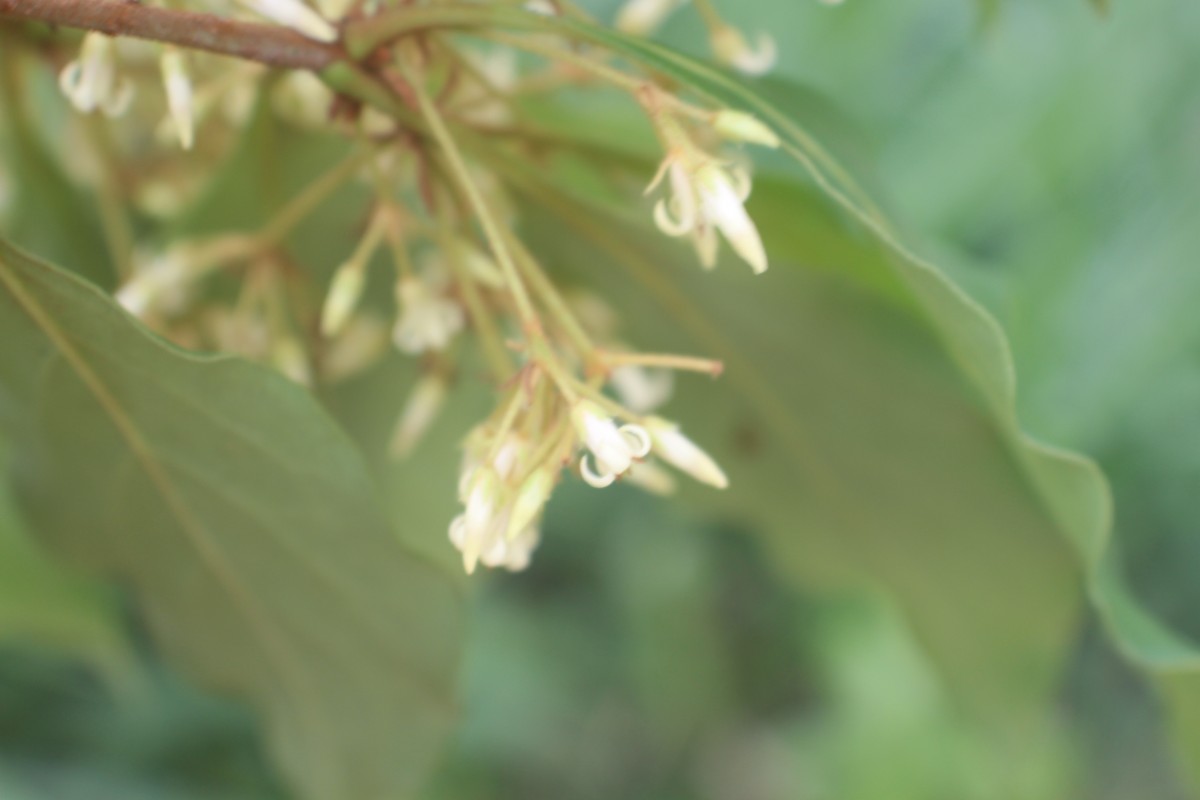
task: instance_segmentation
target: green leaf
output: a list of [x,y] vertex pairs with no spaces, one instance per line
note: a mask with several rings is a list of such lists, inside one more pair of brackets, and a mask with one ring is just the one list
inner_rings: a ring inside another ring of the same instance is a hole
[[[658,46],[578,23],[563,26],[648,68],[659,70],[698,92],[709,101],[748,109],[775,125],[786,141],[784,150],[804,167],[813,185],[822,190],[846,215],[851,239],[873,238],[881,263],[899,280],[920,312],[921,325],[934,334],[937,346],[969,382],[974,394],[987,408],[998,447],[1011,453],[1035,499],[1070,544],[1083,568],[1090,598],[1120,648],[1137,663],[1163,678],[1166,693],[1173,699],[1176,727],[1185,733],[1184,743],[1200,740],[1200,704],[1189,693],[1200,693],[1200,647],[1167,626],[1130,593],[1112,548],[1113,502],[1108,482],[1095,462],[1081,454],[1050,445],[1031,434],[1017,415],[1016,370],[1008,340],[997,321],[935,265],[916,255],[811,136],[789,115],[724,73]],[[828,264],[825,254],[813,251],[809,263]],[[991,584],[998,600],[1006,594],[1002,580]],[[958,603],[951,593],[937,600],[945,606]],[[1051,431],[1056,439],[1079,447],[1079,442]],[[839,338],[837,352],[843,361],[845,340]],[[1105,342],[1104,334],[1079,341]],[[982,589],[989,581],[986,574],[974,588]],[[886,560],[868,559],[874,569]],[[1112,318],[1100,316],[1100,325],[1107,326]],[[1072,405],[1065,416],[1074,417],[1078,410]],[[948,474],[944,486],[958,486]],[[1137,385],[1122,376],[1123,386]],[[850,261],[839,266],[850,272]],[[895,486],[881,490],[894,493]]]
[[[28,538],[7,491],[0,487],[0,637],[7,643],[29,643],[79,656],[100,669],[114,686],[127,685],[131,674],[130,655],[119,620],[117,599],[99,583],[70,572],[57,565]],[[0,462],[4,461],[6,448],[0,446]]]
[[[868,580],[891,591],[958,697],[985,716],[1020,715],[1044,700],[1057,675],[1078,607],[1078,583],[1067,547],[997,426],[911,305],[886,299],[849,274],[890,269],[886,250],[849,230],[823,210],[819,197],[792,186],[759,181],[753,212],[763,225],[769,251],[781,256],[764,277],[731,263],[711,274],[700,274],[691,253],[664,246],[660,237],[630,222],[557,195],[533,228],[549,263],[569,263],[587,271],[589,283],[611,275],[604,287],[629,321],[628,337],[643,349],[702,353],[723,359],[727,370],[716,385],[694,378],[677,387],[685,401],[666,409],[703,448],[710,449],[730,474],[731,488],[717,499],[705,490],[687,496],[719,507],[763,533],[782,569],[818,587]],[[565,222],[579,241],[555,235]]]
[[146,334],[100,292],[76,278],[0,243],[0,419],[16,447],[18,493],[35,527],[62,555],[131,584],[160,646],[180,667],[204,685],[243,696],[262,714],[272,753],[299,796],[310,798],[383,798],[409,795],[430,767],[454,714],[452,689],[461,633],[461,600],[456,582],[400,543],[382,512],[371,479],[355,451],[307,393],[276,375],[237,359],[190,356]]

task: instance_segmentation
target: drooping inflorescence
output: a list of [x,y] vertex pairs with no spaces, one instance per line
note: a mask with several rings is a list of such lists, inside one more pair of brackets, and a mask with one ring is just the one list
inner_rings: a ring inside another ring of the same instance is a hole
[[[62,90],[82,114],[129,115],[142,63],[156,57],[163,101],[152,111],[192,159],[205,159],[207,136],[225,137],[245,125],[252,108],[269,107],[296,125],[339,131],[348,141],[346,158],[289,199],[273,218],[259,228],[131,250],[116,299],[144,322],[185,346],[231,351],[270,365],[307,386],[338,381],[370,367],[390,352],[419,361],[421,373],[407,398],[397,398],[398,418],[388,451],[400,459],[415,451],[470,359],[481,359],[497,399],[494,411],[467,432],[458,483],[460,511],[447,530],[469,573],[482,565],[523,570],[541,538],[541,518],[554,489],[569,473],[600,490],[622,480],[655,492],[671,492],[675,482],[665,465],[721,490],[729,484],[720,466],[675,423],[655,414],[673,390],[672,370],[719,375],[721,363],[694,356],[640,352],[617,339],[614,308],[586,289],[569,288],[520,235],[520,212],[529,176],[548,148],[571,149],[572,141],[549,137],[523,114],[523,101],[601,82],[625,92],[643,113],[661,146],[661,161],[638,175],[647,187],[646,218],[670,237],[688,237],[703,267],[715,267],[723,240],[756,274],[767,271],[768,254],[745,204],[752,188],[748,162],[721,149],[727,144],[779,145],[775,132],[749,113],[692,102],[551,23],[558,15],[580,18],[583,13],[564,3],[548,3],[523,13],[552,20],[532,34],[477,24],[462,32],[429,26],[387,42],[358,65],[358,85],[300,73],[285,75],[167,45],[139,45],[125,52],[123,41],[96,32],[85,35],[78,56],[61,71]],[[331,268],[320,303],[302,302],[314,279],[298,270],[287,240],[334,192],[349,184],[367,197],[357,240]],[[361,21],[389,9],[388,2],[324,2],[312,7],[299,0],[238,0],[226,13],[253,13],[317,41],[339,43],[347,19]],[[773,58],[774,45],[765,36],[753,47],[704,0],[696,0],[718,60],[748,73],[761,72]],[[186,204],[186,179],[168,173],[132,190],[131,200],[152,216],[167,217]],[[657,27],[681,0],[630,0],[616,18],[620,29],[644,35]],[[391,284],[392,291],[376,298],[370,287]]]

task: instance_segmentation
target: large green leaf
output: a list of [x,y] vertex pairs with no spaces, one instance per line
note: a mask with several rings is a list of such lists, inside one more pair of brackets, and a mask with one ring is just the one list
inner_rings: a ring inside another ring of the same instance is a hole
[[[574,20],[538,20],[518,11],[492,10],[488,22],[528,30],[557,30],[609,48],[635,63],[672,78],[708,102],[750,110],[772,124],[784,139],[783,150],[803,169],[809,180],[846,213],[852,237],[872,239],[881,259],[920,309],[918,326],[933,334],[938,347],[967,379],[975,396],[988,410],[998,446],[1010,452],[1047,516],[1073,546],[1084,568],[1093,604],[1122,649],[1141,665],[1170,677],[1171,696],[1178,697],[1182,686],[1190,685],[1200,660],[1200,650],[1174,632],[1129,593],[1110,545],[1113,512],[1110,488],[1095,462],[1077,453],[1049,445],[1031,435],[1017,415],[1015,367],[1009,343],[996,319],[937,267],[914,252],[838,164],[791,115],[725,73],[661,46]],[[1200,703],[1177,703],[1179,727],[1190,730],[1199,726],[1188,711]],[[852,516],[870,520],[862,509],[855,509]],[[478,23],[463,17],[464,28]],[[793,445],[806,448],[806,441],[797,439]]]
[[281,377],[236,359],[191,357],[146,334],[95,288],[0,243],[0,418],[16,449],[18,493],[35,528],[64,556],[127,581],[136,592],[159,644],[181,667],[204,685],[242,695],[261,712],[277,762],[300,795],[317,799],[404,797],[420,780],[436,755],[453,714],[452,683],[459,649],[461,601],[453,579],[402,545],[382,513],[369,475],[350,444],[307,394]]
[[[0,637],[6,644],[19,643],[51,648],[82,657],[102,670],[115,687],[129,681],[131,667],[126,642],[119,621],[117,598],[102,585],[66,570],[56,564],[28,538],[6,489],[0,486]],[[4,460],[5,448],[0,445],[0,464]]]
[[[691,253],[668,247],[633,223],[557,196],[549,206],[559,213],[533,228],[549,260],[586,270],[588,282],[601,280],[625,313],[631,338],[645,348],[714,354],[727,368],[717,386],[685,379],[679,393],[687,399],[666,411],[682,419],[691,436],[714,451],[730,474],[731,488],[717,500],[708,493],[689,494],[761,529],[783,569],[820,586],[867,579],[889,588],[962,700],[987,715],[1024,712],[1043,700],[1057,673],[1074,621],[1079,589],[1067,548],[993,420],[947,358],[940,343],[903,303],[878,298],[859,281],[837,272],[887,269],[887,254],[869,239],[857,237],[821,208],[819,198],[793,186],[759,183],[757,214],[777,263],[759,279],[732,264],[709,275],[698,274]],[[590,247],[552,234],[565,221]]]

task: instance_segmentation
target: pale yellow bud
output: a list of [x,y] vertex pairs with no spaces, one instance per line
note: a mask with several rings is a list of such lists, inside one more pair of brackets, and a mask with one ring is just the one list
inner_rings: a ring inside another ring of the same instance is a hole
[[365,282],[365,271],[360,263],[352,261],[342,265],[335,273],[323,306],[321,318],[321,334],[330,338],[340,332],[356,307],[361,297]]
[[778,136],[770,128],[755,117],[747,113],[729,109],[725,109],[716,113],[713,122],[713,127],[717,134],[726,140],[751,143],[771,148],[777,148],[780,143]]
[[395,458],[405,458],[411,453],[436,419],[444,403],[447,387],[443,377],[436,375],[430,375],[420,379],[412,391],[398,420],[389,447],[389,454]]

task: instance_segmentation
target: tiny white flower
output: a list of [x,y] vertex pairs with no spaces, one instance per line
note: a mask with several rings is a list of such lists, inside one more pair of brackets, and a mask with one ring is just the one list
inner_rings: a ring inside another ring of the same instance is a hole
[[630,35],[645,36],[653,34],[673,11],[681,4],[681,0],[628,0],[618,12],[615,23],[617,29]]
[[757,275],[768,268],[767,257],[758,230],[743,206],[750,193],[751,182],[745,170],[737,166],[725,167],[712,158],[687,152],[669,153],[646,192],[654,190],[665,177],[669,182],[671,193],[668,198],[660,199],[654,209],[654,219],[657,227],[669,236],[692,235],[702,266],[712,268],[716,262],[717,248],[716,231],[720,232],[742,259],[750,265]]
[[650,412],[663,405],[671,396],[674,385],[674,375],[666,369],[652,370],[637,365],[623,365],[610,372],[609,378],[613,388],[624,406],[639,414]]
[[398,349],[409,354],[418,354],[431,350],[443,350],[464,325],[464,314],[459,304],[432,291],[425,281],[415,277],[401,277],[397,285],[397,301],[400,308],[400,315],[393,330],[393,339]]
[[190,150],[194,142],[193,89],[187,66],[186,59],[182,51],[172,46],[165,46],[160,61],[161,70],[171,118],[183,149]]
[[68,63],[59,76],[59,87],[80,112],[89,113],[98,110],[110,117],[117,117],[124,113],[132,102],[134,90],[133,84],[126,78],[118,79],[115,46],[115,41],[106,35],[96,32],[89,32],[84,38],[78,58]]
[[585,400],[577,402],[572,411],[572,418],[581,441],[594,458],[596,466],[594,470],[585,454],[580,461],[580,472],[585,481],[596,488],[606,487],[630,468],[634,460],[644,457],[650,450],[651,442],[646,430],[637,425],[618,425],[595,403]]
[[304,35],[317,40],[329,42],[336,41],[338,37],[337,29],[324,18],[300,0],[241,0],[243,5],[258,14],[277,23],[290,27]]
[[756,227],[745,210],[744,203],[750,192],[750,181],[745,172],[737,169],[727,170],[714,163],[709,163],[700,168],[694,178],[700,202],[702,218],[708,223],[715,225],[738,254],[751,266],[755,273],[760,274],[767,269],[767,257]]
[[774,39],[766,33],[759,33],[754,47],[749,44],[744,36],[737,28],[723,23],[710,28],[711,45],[717,60],[747,75],[761,75],[769,72],[776,62],[777,50]]
[[647,421],[645,429],[648,433],[653,445],[654,453],[668,463],[699,481],[721,489],[728,488],[728,478],[712,458],[681,432],[677,425],[661,418],[654,418]]

